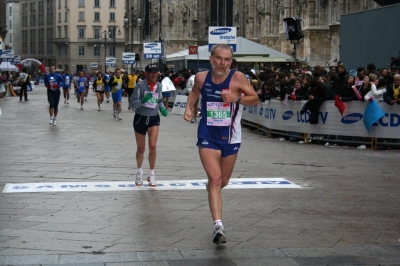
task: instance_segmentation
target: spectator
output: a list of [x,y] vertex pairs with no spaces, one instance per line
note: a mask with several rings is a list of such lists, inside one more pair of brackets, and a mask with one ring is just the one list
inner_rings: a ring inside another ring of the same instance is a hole
[[293,89],[290,96],[288,98],[292,100],[307,100],[308,98],[308,87],[304,87],[303,88],[301,79],[297,78],[293,80],[292,79]]
[[278,75],[279,93],[279,97],[277,97],[277,100],[283,101],[286,97],[286,95],[290,95],[293,89],[291,82],[286,78],[286,74],[283,72],[279,72]]
[[367,75],[371,74],[371,73],[376,75],[376,77],[379,77],[379,73],[376,69],[376,66],[373,64],[371,63],[367,65],[366,74]]
[[320,76],[318,80],[321,82],[323,87],[325,91],[326,96],[326,100],[334,100],[335,98],[335,94],[332,88],[332,87],[328,82],[326,77],[324,76]]
[[337,87],[335,88],[334,89],[335,94],[338,94],[339,91],[347,81],[349,76],[347,72],[346,71],[346,66],[344,63],[340,62],[339,62],[337,70],[338,74],[338,76]]
[[363,83],[360,88],[360,93],[362,98],[361,101],[365,101],[365,97],[367,94],[367,93],[371,91],[372,86],[375,86],[375,84],[374,82],[376,78],[376,75],[372,74],[373,75],[369,74],[371,75],[366,75],[363,80]]
[[275,81],[272,77],[268,81],[264,82],[263,83],[261,89],[260,88],[259,100],[263,102],[267,101],[273,98],[276,98],[279,94],[279,92],[275,90],[274,86],[276,82]]
[[314,79],[310,81],[309,99],[308,100],[304,105],[300,112],[302,114],[304,114],[308,109],[310,112],[309,123],[312,124],[318,124],[318,120],[319,110],[322,104],[326,99],[325,91],[323,87],[321,82],[315,79]]
[[343,85],[339,92],[339,99],[344,102],[347,102],[357,100],[353,87],[353,85],[356,90],[355,83],[355,79],[353,76],[349,76],[348,79],[347,83]]
[[400,74],[396,74],[394,77],[394,82],[388,86],[387,85],[387,90],[385,94],[384,95],[384,101],[390,105],[392,105],[395,103],[400,104]]
[[[383,88],[382,87],[383,85],[381,84],[386,82],[382,79],[376,79],[376,76],[373,74],[369,74],[369,77],[371,86],[371,90],[364,96],[364,100],[367,101],[372,101],[374,98],[376,101],[380,101],[383,100],[383,95],[386,91],[386,88]],[[376,81],[382,81],[380,85],[379,85],[377,90]]]
[[365,75],[365,68],[363,67],[358,67],[357,70],[357,75],[361,81],[364,77]]

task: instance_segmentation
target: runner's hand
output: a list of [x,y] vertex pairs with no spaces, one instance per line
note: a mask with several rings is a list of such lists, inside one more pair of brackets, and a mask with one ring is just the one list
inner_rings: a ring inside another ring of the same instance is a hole
[[167,112],[166,108],[162,107],[160,109],[161,114],[165,117],[169,116],[168,115],[168,110]]
[[143,97],[141,101],[143,104],[149,101],[153,96],[151,93],[146,94],[144,97]]

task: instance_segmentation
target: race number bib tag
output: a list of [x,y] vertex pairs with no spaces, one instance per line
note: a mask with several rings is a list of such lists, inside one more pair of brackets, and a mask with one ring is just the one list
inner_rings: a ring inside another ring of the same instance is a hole
[[102,91],[103,89],[104,88],[100,85],[99,84],[96,88],[97,91]]
[[84,88],[85,84],[84,82],[79,82],[79,86],[80,88]]
[[153,109],[157,108],[158,103],[158,99],[159,95],[158,93],[146,92],[146,94],[151,93],[153,94],[153,96],[149,101],[142,105],[145,107],[151,108]]
[[231,122],[231,117],[230,104],[227,104],[223,102],[207,102],[207,125],[212,126],[229,126]]
[[69,77],[66,77],[65,80],[65,84],[68,85],[70,84],[70,80]]

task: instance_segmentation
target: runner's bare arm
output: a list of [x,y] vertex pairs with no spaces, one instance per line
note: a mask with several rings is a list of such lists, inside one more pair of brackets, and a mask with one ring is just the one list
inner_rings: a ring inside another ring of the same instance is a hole
[[251,106],[256,105],[259,103],[259,99],[257,94],[254,89],[246,78],[243,74],[244,73],[236,72],[233,77],[231,84],[232,89],[237,92],[235,96],[236,98],[232,100],[232,102],[236,102],[238,97],[242,92],[245,96],[241,96],[241,100],[240,102],[241,104]]

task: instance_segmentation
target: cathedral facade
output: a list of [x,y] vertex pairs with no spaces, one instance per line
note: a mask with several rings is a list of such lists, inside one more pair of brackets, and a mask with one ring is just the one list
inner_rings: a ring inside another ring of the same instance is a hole
[[[373,9],[380,7],[375,1],[371,0],[189,0],[185,1],[177,0],[126,0],[127,10],[133,9],[138,10],[142,20],[139,30],[127,31],[127,43],[132,36],[136,40],[133,44],[140,51],[141,43],[146,42],[161,41],[164,46],[164,56],[187,48],[191,45],[206,45],[208,41],[208,26],[224,26],[237,27],[237,35],[284,53],[291,56],[295,47],[286,38],[285,25],[283,19],[289,17],[301,18],[304,37],[297,46],[296,52],[297,58],[302,58],[311,66],[332,64],[340,60],[340,19],[341,15]],[[129,37],[130,33],[134,35]]]

